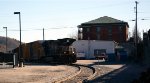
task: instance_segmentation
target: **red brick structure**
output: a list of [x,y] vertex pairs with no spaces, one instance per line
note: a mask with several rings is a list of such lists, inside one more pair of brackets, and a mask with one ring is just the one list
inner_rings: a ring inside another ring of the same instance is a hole
[[127,41],[128,35],[128,29],[129,27],[128,23],[123,21],[119,20],[106,16],[102,17],[101,17],[97,19],[87,22],[83,23],[82,24],[78,26],[79,31],[78,32],[78,39],[81,40],[113,40],[119,43],[122,43]]

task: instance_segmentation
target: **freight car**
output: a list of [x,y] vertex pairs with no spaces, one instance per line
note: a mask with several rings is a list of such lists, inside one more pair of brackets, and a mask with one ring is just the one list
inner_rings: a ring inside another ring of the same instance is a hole
[[[72,43],[76,40],[75,39],[65,38],[63,39],[53,40],[37,41],[25,44],[22,45],[22,53],[24,61],[31,61],[51,63],[64,63],[64,64],[68,63],[72,63],[76,62],[76,55],[75,48],[72,47]],[[18,54],[19,52],[19,48],[15,48],[17,49],[13,50],[13,52]]]

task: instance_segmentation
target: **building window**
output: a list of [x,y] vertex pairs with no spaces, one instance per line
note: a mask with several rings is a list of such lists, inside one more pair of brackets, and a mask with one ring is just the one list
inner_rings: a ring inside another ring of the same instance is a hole
[[86,28],[87,32],[90,32],[90,28]]
[[108,29],[108,33],[111,34],[112,34],[112,28],[110,26]]
[[78,28],[78,38],[79,40],[83,39],[83,28]]
[[119,28],[119,31],[122,31],[123,29],[121,25]]
[[113,34],[108,34],[108,40],[113,40],[112,35]]
[[122,33],[120,33],[120,42],[124,41],[124,37]]
[[109,27],[108,30],[108,40],[112,40],[112,27]]
[[97,40],[100,40],[100,34],[97,34]]
[[124,41],[124,37],[123,30],[123,26],[119,26],[119,31],[118,29],[119,33],[117,34],[121,35],[117,37],[120,37],[120,41],[119,39],[120,42]]
[[83,39],[83,34],[81,33],[78,34],[78,39],[81,40]]
[[100,29],[100,27],[96,27],[96,31],[99,32],[100,32],[101,27]]

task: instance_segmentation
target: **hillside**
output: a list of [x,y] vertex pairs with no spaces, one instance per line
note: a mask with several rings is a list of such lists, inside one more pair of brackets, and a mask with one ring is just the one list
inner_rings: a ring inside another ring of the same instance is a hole
[[[7,42],[7,44],[8,48],[7,46],[8,51],[9,51],[19,46],[19,41],[15,39],[11,38],[8,37]],[[1,36],[0,37],[0,52],[5,52],[6,46],[6,38]]]

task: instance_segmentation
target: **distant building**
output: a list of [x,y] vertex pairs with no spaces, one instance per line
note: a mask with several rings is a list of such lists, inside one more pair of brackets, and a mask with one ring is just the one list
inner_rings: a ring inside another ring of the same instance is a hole
[[87,22],[83,23],[82,24],[78,26],[78,39],[81,40],[99,40],[114,41],[120,43],[126,42],[128,38],[128,30],[129,26],[128,23],[123,21],[119,20],[106,16],[102,17],[101,17],[97,19]]
[[77,58],[81,58],[90,59],[95,58],[96,53],[97,54],[101,54],[101,52],[105,52],[107,55],[114,56],[115,52],[115,48],[117,45],[117,43],[113,41],[108,41],[94,40],[78,40],[74,42],[73,42],[72,46],[76,49],[77,57]]
[[143,35],[143,42],[145,45],[146,46],[150,46],[150,42],[149,44],[150,40],[150,28],[148,32],[144,32]]

